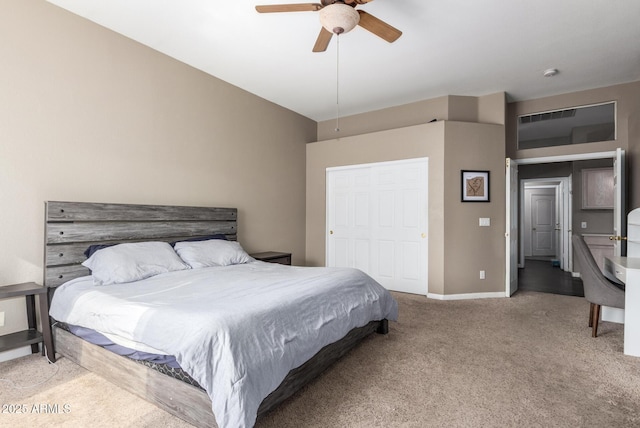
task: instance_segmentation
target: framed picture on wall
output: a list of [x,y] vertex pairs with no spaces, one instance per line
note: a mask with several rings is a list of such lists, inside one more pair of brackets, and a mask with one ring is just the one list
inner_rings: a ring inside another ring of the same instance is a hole
[[490,202],[489,185],[489,171],[461,170],[461,202]]
[[610,167],[606,168],[586,168],[582,170],[582,209],[613,209],[614,205],[614,179],[613,168]]

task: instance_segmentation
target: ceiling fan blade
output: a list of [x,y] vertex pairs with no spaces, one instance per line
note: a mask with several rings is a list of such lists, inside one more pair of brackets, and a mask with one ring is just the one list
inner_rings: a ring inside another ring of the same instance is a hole
[[398,39],[402,34],[402,32],[381,20],[366,12],[361,10],[358,10],[360,17],[359,25],[374,34],[391,43]]
[[316,11],[321,10],[323,6],[318,3],[304,3],[302,4],[288,4],[266,5],[259,5],[255,6],[256,11],[260,13],[289,12],[308,11]]
[[330,32],[323,27],[321,29],[315,44],[312,51],[315,52],[325,52],[331,39],[333,34],[334,33]]

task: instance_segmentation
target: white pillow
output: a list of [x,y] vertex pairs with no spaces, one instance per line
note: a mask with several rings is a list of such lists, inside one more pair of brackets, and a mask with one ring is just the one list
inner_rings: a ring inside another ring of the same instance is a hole
[[247,263],[255,260],[243,250],[238,242],[215,239],[203,241],[187,241],[177,242],[174,247],[180,258],[192,268],[198,268],[216,266],[223,266]]
[[96,285],[103,285],[132,282],[163,273],[180,270],[189,269],[189,266],[182,262],[171,246],[165,242],[141,242],[120,244],[97,251],[88,259],[82,265],[91,269],[94,283]]

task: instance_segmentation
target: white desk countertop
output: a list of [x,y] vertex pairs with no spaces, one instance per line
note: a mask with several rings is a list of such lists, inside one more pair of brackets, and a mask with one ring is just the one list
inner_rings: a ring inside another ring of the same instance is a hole
[[626,284],[625,293],[624,328],[624,354],[640,357],[640,257],[620,257],[614,256],[605,258],[605,270],[612,274],[617,278]]
[[606,257],[612,262],[617,265],[626,269],[640,269],[640,257],[627,257],[611,256]]

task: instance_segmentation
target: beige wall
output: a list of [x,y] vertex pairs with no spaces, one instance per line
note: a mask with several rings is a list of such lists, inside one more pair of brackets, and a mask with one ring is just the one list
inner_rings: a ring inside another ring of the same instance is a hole
[[336,119],[319,122],[317,140],[322,141],[370,133],[378,131],[393,129],[428,123],[433,120],[443,120],[473,122],[487,123],[504,125],[506,101],[504,91],[479,97],[457,96],[445,96],[389,108],[340,118],[339,123],[340,132],[335,132],[336,124]]
[[[0,201],[0,285],[29,281],[42,282],[44,200],[237,207],[239,211],[239,241],[250,251],[280,250],[293,252],[294,263],[304,263],[305,239],[305,143],[316,140],[316,123],[219,80],[52,5],[40,0],[5,0],[0,3],[0,94]],[[25,328],[23,300],[0,301],[0,311],[5,311],[7,323],[0,334]]]
[[[445,222],[445,272],[445,294],[488,293],[505,291],[505,182],[504,126],[498,125],[457,122],[447,122],[445,137],[445,181],[446,185],[444,210]],[[488,170],[490,174],[490,203],[461,203],[461,170]],[[490,227],[479,227],[480,217],[490,218]],[[480,280],[480,270],[486,271],[486,279]]]
[[[328,167],[360,164],[423,157],[429,157],[429,184],[428,237],[429,241],[428,280],[429,293],[441,295],[504,292],[504,206],[505,202],[504,153],[504,129],[502,125],[481,124],[468,122],[440,121],[436,122],[307,144],[307,236],[306,247],[307,263],[311,265],[325,265],[326,202],[325,174]],[[461,169],[489,170],[491,174],[491,203],[461,203],[460,174]],[[479,217],[491,217],[491,227],[478,227]],[[479,280],[479,270],[486,270],[486,280]]]
[[323,141],[370,133],[385,130],[401,128],[419,124],[427,123],[434,119],[439,120],[447,119],[447,115],[449,101],[447,96],[385,109],[339,118],[340,131],[336,133],[336,119],[318,122],[317,141]]
[[325,266],[326,196],[325,176],[327,167],[331,167],[425,157],[429,157],[429,237],[429,276],[430,292],[442,292],[431,288],[443,283],[444,201],[444,183],[443,179],[444,157],[444,137],[445,121],[431,123],[326,141],[307,144],[307,181],[306,204],[307,220],[306,229],[307,233],[306,248],[307,264],[311,266]]
[[[544,157],[607,151],[612,151],[619,147],[626,151],[627,163],[627,183],[628,197],[627,210],[640,207],[640,187],[634,183],[640,183],[640,101],[640,81],[630,83],[565,94],[532,100],[510,103],[507,107],[506,150],[508,156],[517,159]],[[571,145],[523,150],[517,150],[517,117],[520,115],[591,104],[601,103],[608,101],[617,101],[617,139],[612,141]]]

